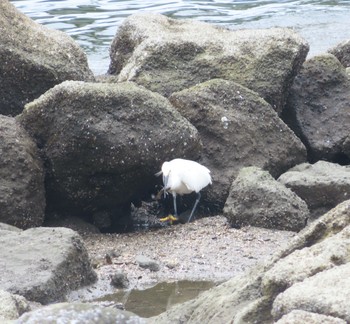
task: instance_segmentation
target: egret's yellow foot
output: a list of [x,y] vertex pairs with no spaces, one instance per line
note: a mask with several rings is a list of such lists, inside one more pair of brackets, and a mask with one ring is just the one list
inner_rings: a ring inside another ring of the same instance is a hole
[[167,220],[170,224],[174,224],[172,223],[178,221],[178,218],[173,215],[169,214],[168,216],[163,218],[159,219],[160,222],[167,222]]

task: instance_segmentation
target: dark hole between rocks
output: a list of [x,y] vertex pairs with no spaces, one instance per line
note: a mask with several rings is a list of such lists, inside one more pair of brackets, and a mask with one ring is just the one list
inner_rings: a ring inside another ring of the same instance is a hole
[[332,162],[337,163],[341,165],[350,165],[350,157],[343,153],[338,153],[336,154],[335,154],[332,160]]

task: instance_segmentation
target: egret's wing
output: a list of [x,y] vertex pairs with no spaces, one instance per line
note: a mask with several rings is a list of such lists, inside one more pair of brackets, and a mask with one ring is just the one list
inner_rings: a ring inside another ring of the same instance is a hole
[[212,182],[209,169],[193,161],[184,161],[182,167],[178,169],[179,175],[181,177],[182,181],[186,186],[189,190],[193,191],[198,192]]

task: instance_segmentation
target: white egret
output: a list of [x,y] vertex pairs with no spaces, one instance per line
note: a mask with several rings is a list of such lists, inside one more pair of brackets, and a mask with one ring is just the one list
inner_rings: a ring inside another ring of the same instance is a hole
[[181,195],[185,194],[189,194],[193,192],[197,192],[197,197],[188,220],[189,223],[201,198],[200,191],[209,184],[211,184],[212,180],[210,174],[210,170],[204,166],[194,161],[177,158],[168,162],[164,162],[160,171],[156,175],[162,174],[164,186],[163,190],[164,192],[164,197],[168,191],[173,195],[174,213],[176,220],[178,216],[177,210],[176,199],[177,194]]

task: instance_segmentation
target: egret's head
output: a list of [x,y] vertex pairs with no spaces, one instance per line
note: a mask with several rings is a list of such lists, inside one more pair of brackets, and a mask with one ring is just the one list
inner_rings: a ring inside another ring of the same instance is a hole
[[171,171],[170,164],[169,162],[164,162],[162,166],[161,171],[156,173],[156,176],[163,175],[163,179],[164,189],[163,187],[164,193],[164,199],[167,193],[168,185],[169,176]]
[[164,187],[164,198],[166,195],[166,193],[169,188],[169,178],[171,171],[170,163],[168,162],[164,162],[162,166],[163,181]]
[[171,169],[170,167],[170,163],[168,162],[164,162],[162,166],[161,171],[163,175],[164,176],[168,177],[170,173]]
[[170,188],[168,186],[169,176],[171,171],[170,164],[169,162],[164,162],[162,166],[163,182],[165,191]]
[[161,171],[158,172],[154,175],[158,176],[162,175],[165,176],[169,176],[170,172],[170,166],[169,162],[164,162],[162,166]]

